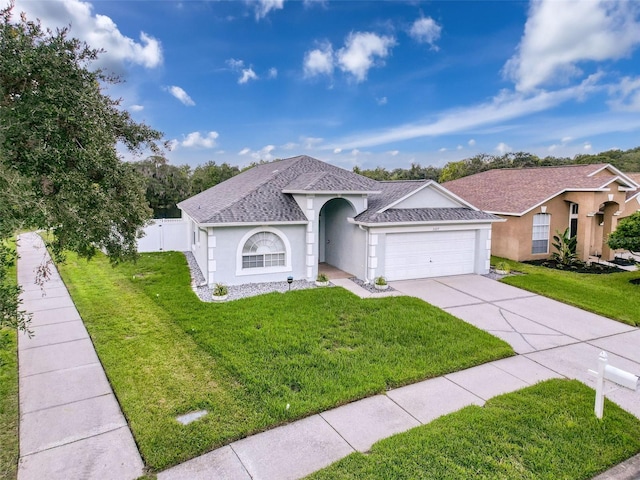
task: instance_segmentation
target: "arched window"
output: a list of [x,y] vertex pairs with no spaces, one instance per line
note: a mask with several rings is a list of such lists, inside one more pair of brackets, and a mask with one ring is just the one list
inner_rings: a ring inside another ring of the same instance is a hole
[[286,251],[285,246],[281,238],[273,232],[262,231],[253,235],[245,242],[242,252],[242,269],[284,266],[286,265]]

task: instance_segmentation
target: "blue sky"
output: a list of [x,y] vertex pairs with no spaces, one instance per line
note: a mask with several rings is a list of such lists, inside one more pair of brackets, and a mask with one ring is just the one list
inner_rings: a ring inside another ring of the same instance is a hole
[[525,150],[541,156],[565,156],[640,146],[640,2],[587,0],[487,1],[261,1],[17,1],[16,9],[52,28],[71,24],[71,34],[104,51],[100,65],[120,75],[127,83],[108,89],[136,119],[164,132],[174,148],[165,154],[172,164],[194,166],[210,160],[244,166],[254,160],[268,160],[306,154],[346,168],[409,167],[412,162],[439,166],[480,153],[497,154]]

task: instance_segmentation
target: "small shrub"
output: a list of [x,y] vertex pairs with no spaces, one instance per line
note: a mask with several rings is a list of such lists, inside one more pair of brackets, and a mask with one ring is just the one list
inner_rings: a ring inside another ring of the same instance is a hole
[[380,276],[375,279],[375,284],[378,285],[382,286],[387,285],[387,281],[386,280],[383,276]]
[[511,269],[508,263],[504,261],[501,261],[496,264],[495,269],[503,272],[510,273]]
[[329,280],[328,276],[324,273],[319,273],[317,276],[316,281],[322,283],[328,282]]
[[213,296],[224,296],[228,294],[228,287],[225,285],[221,283],[216,283],[213,288],[212,292]]

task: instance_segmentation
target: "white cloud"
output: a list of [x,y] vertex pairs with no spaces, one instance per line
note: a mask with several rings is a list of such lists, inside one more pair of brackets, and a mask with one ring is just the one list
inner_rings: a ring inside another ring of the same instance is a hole
[[632,77],[624,77],[618,85],[610,87],[609,92],[613,98],[609,103],[612,109],[619,111],[640,112],[640,77],[630,78]]
[[255,17],[257,21],[267,16],[271,11],[283,9],[284,5],[284,0],[247,0],[249,3],[254,4],[255,12]]
[[525,92],[558,81],[566,82],[572,77],[578,76],[582,73],[578,66],[579,62],[614,60],[628,56],[636,45],[640,43],[640,4],[634,2],[599,0],[538,0],[531,3],[525,30],[516,54],[506,63],[503,71],[505,75],[516,83],[517,90]]
[[[448,110],[442,113],[434,120],[423,122],[404,124],[386,129],[367,132],[345,138],[334,142],[344,148],[360,148],[380,145],[417,138],[465,132],[481,127],[495,124],[550,109],[570,100],[584,97],[589,94],[604,89],[598,82],[601,76],[593,75],[584,80],[581,84],[550,92],[540,91],[527,95],[516,92],[503,91],[497,95],[489,102],[468,107]],[[327,148],[334,148],[334,145],[327,145]]]
[[337,62],[342,71],[349,73],[355,78],[356,82],[361,82],[365,80],[370,69],[377,64],[382,64],[383,59],[389,55],[391,49],[396,43],[394,37],[384,36],[380,36],[374,33],[368,32],[354,32],[350,33],[345,42],[345,46],[337,52]]
[[315,148],[320,144],[322,143],[324,139],[323,138],[315,137],[305,137],[301,139],[301,141],[304,149],[310,150]]
[[259,78],[258,77],[252,68],[242,69],[242,74],[238,81],[239,84],[245,84],[251,80],[256,80]]
[[351,151],[351,155],[353,156],[357,156],[361,153],[360,150],[356,149],[354,149]]
[[[240,73],[240,76],[238,80],[238,84],[245,84],[252,80],[256,80],[260,77],[256,74],[251,66],[244,68],[245,64],[243,60],[231,58],[226,60],[226,63],[232,71]],[[273,69],[275,74],[277,76],[277,70]]]
[[298,147],[298,144],[293,142],[288,142],[280,147],[281,149],[286,150],[293,150],[293,149]]
[[328,0],[303,0],[303,4],[305,8],[309,8],[318,5],[316,6],[320,6],[327,9],[328,5]]
[[445,147],[443,147],[439,149],[439,152],[446,152],[448,149]]
[[272,79],[273,79],[277,78],[278,74],[278,72],[277,68],[273,67],[269,69],[267,74],[267,78]]
[[474,146],[476,145],[476,141],[475,139],[471,139],[467,142],[469,146]]
[[325,42],[316,49],[306,52],[303,63],[303,68],[305,77],[313,77],[319,75],[326,75],[331,76],[334,69],[333,49],[331,43]]
[[136,104],[129,106],[129,110],[130,110],[134,112],[138,112],[143,110],[144,108],[144,106]]
[[561,139],[561,141],[564,145],[565,144],[569,142],[574,139],[570,136],[566,136]]
[[376,101],[378,105],[383,106],[381,105],[386,105],[388,102],[388,100],[386,96],[378,98],[376,98]]
[[432,48],[437,50],[438,48],[434,43],[440,38],[442,27],[435,22],[436,21],[429,17],[424,17],[416,20],[412,25],[409,34],[413,39],[420,43],[428,43]]
[[273,145],[267,145],[259,149],[254,151],[247,147],[243,148],[238,154],[239,155],[244,156],[248,155],[255,160],[264,160],[269,161],[274,159],[272,152],[277,148]]
[[214,131],[209,132],[205,132],[204,136],[199,132],[195,132],[189,133],[181,143],[181,146],[188,148],[205,148],[207,149],[216,147],[216,140],[220,134]]
[[393,156],[397,156],[399,154],[399,150],[393,150],[386,153],[390,154],[389,155]]
[[194,106],[195,102],[191,98],[181,87],[177,86],[171,86],[166,88],[174,97],[187,106]]
[[461,145],[457,145],[456,150],[462,150],[464,147]]
[[172,151],[178,148],[180,142],[176,139],[173,139],[168,142],[168,147],[169,151]]
[[335,148],[333,151],[334,154],[340,154],[342,151],[342,149],[340,148]]
[[500,142],[496,147],[495,149],[498,153],[503,154],[507,153],[512,151],[512,148],[510,146],[503,142]]
[[592,147],[591,143],[587,142],[585,142],[583,148],[588,151],[592,149]]
[[231,58],[226,60],[226,64],[233,70],[236,71],[241,70],[244,66],[244,61],[239,59],[238,59]]
[[16,12],[25,12],[29,20],[40,19],[43,26],[53,30],[71,25],[71,36],[87,42],[90,47],[104,49],[96,64],[106,70],[118,72],[122,70],[125,64],[139,65],[148,68],[154,68],[160,66],[163,62],[162,47],[160,41],[146,33],[141,31],[139,35],[139,42],[122,34],[113,20],[107,16],[93,13],[93,5],[79,0],[47,1],[29,1],[19,0],[15,8]]
[[251,149],[250,149],[246,147],[239,152],[238,151],[238,155],[245,155],[251,152]]

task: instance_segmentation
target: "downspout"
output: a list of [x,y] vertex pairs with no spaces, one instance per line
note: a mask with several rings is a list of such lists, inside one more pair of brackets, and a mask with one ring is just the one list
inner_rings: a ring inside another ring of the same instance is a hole
[[368,257],[369,249],[369,229],[364,227],[360,224],[358,224],[358,226],[363,232],[364,230],[366,234],[365,241],[365,260],[364,264],[365,268],[365,283],[369,285],[370,282],[368,278],[368,269],[369,271],[368,262],[369,255]]

